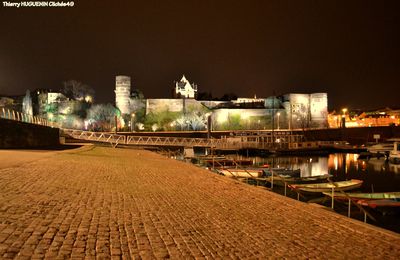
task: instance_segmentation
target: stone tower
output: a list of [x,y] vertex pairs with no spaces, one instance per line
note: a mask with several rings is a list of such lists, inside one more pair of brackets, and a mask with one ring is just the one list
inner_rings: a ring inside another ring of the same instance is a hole
[[116,87],[115,91],[116,99],[116,107],[120,110],[122,114],[129,114],[130,112],[130,104],[131,84],[131,78],[128,76],[116,76]]

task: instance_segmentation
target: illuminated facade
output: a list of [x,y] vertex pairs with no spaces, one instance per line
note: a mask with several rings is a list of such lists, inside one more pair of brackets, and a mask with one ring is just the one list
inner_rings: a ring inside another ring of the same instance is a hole
[[287,120],[289,129],[308,128],[322,128],[328,126],[327,120],[328,112],[328,102],[327,93],[299,94],[295,93],[291,93],[283,96],[283,106],[285,107],[286,113],[288,117]]

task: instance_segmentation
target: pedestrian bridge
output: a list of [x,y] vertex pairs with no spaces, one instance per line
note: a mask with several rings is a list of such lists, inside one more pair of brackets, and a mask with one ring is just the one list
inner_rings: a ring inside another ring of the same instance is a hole
[[[71,129],[61,129],[62,133],[75,139],[98,142],[109,143],[114,147],[118,145],[150,146],[157,147],[202,147],[220,150],[260,149],[270,150],[299,148],[293,146],[301,142],[302,136],[300,135],[280,135],[252,136],[233,136],[235,137],[226,136],[219,139],[211,138],[195,138],[173,137],[147,136],[132,136],[113,133],[84,131]],[[315,142],[314,146],[320,145]]]
[[214,147],[221,142],[219,139],[193,138],[169,137],[140,136],[128,136],[119,134],[100,132],[94,132],[78,130],[68,129],[61,129],[62,133],[75,139],[85,140],[90,141],[110,143],[114,147],[118,145],[125,145],[148,146],[167,146],[190,147]]

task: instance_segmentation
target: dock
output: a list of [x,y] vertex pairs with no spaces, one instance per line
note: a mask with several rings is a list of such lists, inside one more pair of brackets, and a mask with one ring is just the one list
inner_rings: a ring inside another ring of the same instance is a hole
[[24,151],[0,150],[0,259],[29,258],[125,259],[136,258],[153,259],[170,258],[174,259],[189,258],[240,258],[263,259],[267,258],[378,259],[400,259],[400,235],[332,212],[322,207],[304,203],[219,175],[185,162],[179,161],[145,150],[123,149],[91,146],[62,152]]

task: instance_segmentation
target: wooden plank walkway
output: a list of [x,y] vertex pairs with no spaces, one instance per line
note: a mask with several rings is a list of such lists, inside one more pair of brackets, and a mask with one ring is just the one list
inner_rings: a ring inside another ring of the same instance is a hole
[[[24,154],[25,159],[17,165],[0,164],[4,166],[0,171],[0,259],[57,258],[98,259],[165,258],[263,258],[380,259],[400,259],[400,236],[328,211],[324,209],[293,200],[256,187],[244,184],[226,177],[220,176],[186,163],[175,161],[147,151],[97,147],[91,150],[69,151],[40,157],[33,155]],[[20,152],[10,150],[8,158],[19,158]]]

